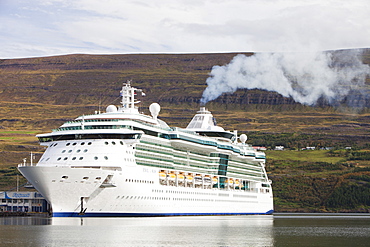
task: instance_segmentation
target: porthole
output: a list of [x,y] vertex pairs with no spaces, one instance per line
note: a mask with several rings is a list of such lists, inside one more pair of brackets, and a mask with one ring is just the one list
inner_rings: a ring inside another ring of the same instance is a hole
[[88,145],[91,145],[92,143],[93,142],[89,142]]
[[83,160],[83,157],[80,157],[79,160]]
[[87,152],[89,150],[85,149],[84,152]]
[[123,145],[124,145],[123,141],[120,141],[120,144]]
[[70,144],[71,143],[67,143],[66,146],[69,146]]
[[89,179],[89,177],[83,177],[84,181],[85,180]]
[[84,145],[85,143],[86,142],[82,142],[81,145]]
[[64,160],[67,160],[68,158],[69,157],[65,157]]
[[74,146],[78,144],[76,143],[71,144]]
[[62,179],[68,179],[68,176],[64,175],[63,177],[62,175]]
[[72,160],[76,160],[76,157],[73,157]]
[[106,142],[105,141],[105,145],[108,145],[110,143]]
[[65,153],[66,151],[67,150],[62,150],[62,153]]
[[112,143],[113,145],[117,145],[116,144],[113,140]]
[[100,180],[102,178],[100,177],[96,177],[96,180]]
[[61,160],[61,157],[58,157],[57,161],[58,159],[58,161]]
[[76,152],[78,153],[82,150],[78,150]]
[[98,160],[98,157],[96,156],[93,158],[96,160]]
[[108,160],[108,157],[106,156],[103,157],[105,158],[103,159]]
[[71,153],[72,151],[73,150],[69,150],[68,153]]

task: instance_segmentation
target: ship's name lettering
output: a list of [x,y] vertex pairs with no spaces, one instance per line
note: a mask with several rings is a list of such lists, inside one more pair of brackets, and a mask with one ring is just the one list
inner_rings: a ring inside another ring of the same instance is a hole
[[29,198],[31,195],[31,193],[13,193],[13,196],[11,197],[16,198]]

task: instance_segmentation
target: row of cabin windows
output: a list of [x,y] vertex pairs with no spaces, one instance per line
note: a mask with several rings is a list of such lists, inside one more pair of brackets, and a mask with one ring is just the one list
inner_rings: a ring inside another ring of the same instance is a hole
[[[172,198],[173,201],[203,201],[214,202],[212,201],[219,202],[235,202],[244,203],[247,201],[236,200],[218,199],[214,199],[196,198]],[[169,197],[160,197],[142,196],[117,196],[116,199],[128,199],[151,200],[159,200],[168,201],[172,199]],[[255,203],[255,201],[250,201],[251,203]]]
[[[71,143],[70,143],[69,142],[64,145],[69,146],[71,145],[73,146],[77,145],[77,142]],[[59,145],[57,144],[59,143],[55,143],[50,146],[51,147]],[[111,142],[112,145],[116,145],[116,142],[114,141]],[[124,145],[124,142],[122,141],[118,142],[122,145]],[[85,142],[81,142],[80,145],[84,145],[86,144]],[[88,142],[87,145],[92,145],[92,142]],[[106,140],[105,145],[109,145],[109,141],[108,143]]]
[[[123,161],[126,162],[133,162],[136,160],[132,158],[124,158]],[[82,160],[85,158],[82,156],[78,158],[78,160]],[[99,158],[98,156],[94,156],[94,160],[98,160]],[[77,160],[77,157],[72,157],[71,161],[72,160]],[[108,156],[104,156],[104,160],[108,160]],[[62,157],[58,157],[57,160],[58,161],[62,160]],[[64,161],[68,160],[68,157],[64,157],[63,159]],[[48,161],[51,159],[49,158],[48,158],[44,161]],[[43,161],[43,160],[44,159],[40,160]],[[129,153],[128,151],[127,153]]]
[[[97,155],[96,157],[95,155],[94,160],[98,160],[99,159]],[[58,157],[57,160],[58,161],[62,160],[62,157]],[[81,156],[80,158],[79,156],[79,160],[83,160],[84,157]],[[78,158],[76,157],[72,157],[72,160],[76,160]],[[104,159],[107,160],[108,160],[108,156],[104,156]],[[68,160],[68,157],[64,157],[63,160]],[[45,160],[47,161],[50,159]]]
[[[70,146],[70,145],[74,146],[78,144],[75,142],[73,143],[66,143],[66,146]],[[54,147],[58,145],[58,143],[55,143],[50,146],[50,147]],[[116,142],[114,141],[111,142],[112,145],[116,145]],[[122,141],[118,142],[122,145],[124,145],[124,142]],[[80,145],[85,145],[85,142],[81,142]],[[92,142],[88,142],[87,145],[92,145]],[[110,142],[105,142],[105,145],[108,145],[109,143]]]
[[143,180],[131,179],[127,179],[124,181],[128,182],[141,183],[145,183],[154,184],[154,181]]
[[[73,143],[66,143],[65,146],[70,146],[70,145],[74,146],[78,144],[75,142]],[[53,143],[55,144],[50,145],[50,147],[54,147],[58,145],[58,143]],[[85,145],[86,143],[85,142],[81,142],[80,145]],[[92,142],[88,142],[87,145],[92,145]]]
[[[70,146],[71,144],[72,143],[66,143],[66,146]],[[85,142],[81,142],[80,145],[85,145]],[[92,143],[93,142],[88,142],[87,145],[91,145]],[[75,142],[73,143],[72,144],[74,146],[78,144]]]
[[[81,151],[79,148],[76,152],[76,153],[80,153]],[[82,151],[86,153],[88,150],[89,149],[86,149]],[[73,150],[68,150],[68,153],[72,153]],[[62,150],[62,153],[65,153],[66,151],[67,150]]]
[[[69,176],[65,175],[60,178],[64,179],[68,179],[68,177]],[[85,180],[88,180],[90,178],[86,176],[81,179]],[[97,177],[94,179],[98,180],[101,180],[101,177]]]
[[[210,193],[202,192],[186,191],[180,191],[170,190],[166,190],[165,193],[178,194],[190,194],[194,195],[211,196],[215,196],[218,194],[216,193]],[[164,193],[164,190],[154,190],[153,188],[152,192],[157,193]]]
[[[112,145],[116,145],[116,142],[114,141],[111,142]],[[122,141],[118,142],[122,145],[124,145],[124,142]],[[108,143],[106,140],[105,145],[109,145],[109,141]]]

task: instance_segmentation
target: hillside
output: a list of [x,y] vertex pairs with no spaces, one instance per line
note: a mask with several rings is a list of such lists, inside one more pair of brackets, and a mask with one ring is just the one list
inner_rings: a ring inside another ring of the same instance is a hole
[[[39,158],[43,148],[38,145],[35,134],[49,131],[66,121],[81,115],[104,109],[108,104],[119,104],[119,91],[123,81],[130,80],[135,87],[142,88],[147,96],[142,98],[141,110],[147,113],[150,102],[158,102],[162,109],[159,117],[172,126],[185,127],[199,107],[199,101],[205,88],[208,75],[214,65],[226,65],[236,54],[230,53],[224,54],[164,54],[100,55],[70,55],[50,57],[0,60],[0,175],[0,190],[14,188],[16,171],[15,166],[32,151]],[[220,125],[229,130],[238,129],[240,133],[247,133],[251,144],[273,148],[280,144],[293,151],[268,151],[268,159],[267,169],[274,182],[277,210],[292,210],[315,211],[321,209],[338,211],[342,209],[329,198],[339,192],[333,191],[353,186],[360,186],[362,195],[369,189],[370,166],[368,160],[370,129],[369,102],[365,102],[365,108],[355,110],[339,107],[335,108],[322,103],[315,107],[304,106],[273,92],[257,90],[239,90],[233,94],[225,94],[206,105],[216,117]],[[308,146],[323,147],[333,147],[334,151],[316,151],[307,156],[300,149]],[[363,58],[365,63],[370,64],[370,49],[366,49]],[[368,210],[368,204],[353,207],[354,211]],[[345,147],[352,147],[351,151],[339,151]],[[304,200],[299,198],[304,191],[307,195]],[[293,153],[297,153],[305,159],[297,158]],[[366,83],[370,85],[370,77]],[[314,192],[307,188],[315,188]],[[321,160],[313,159],[320,156]],[[293,190],[297,192],[288,193]]]

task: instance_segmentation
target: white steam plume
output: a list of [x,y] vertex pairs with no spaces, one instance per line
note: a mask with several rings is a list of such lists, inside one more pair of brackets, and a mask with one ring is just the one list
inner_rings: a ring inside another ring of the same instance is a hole
[[356,90],[365,85],[366,77],[370,75],[370,67],[362,63],[361,59],[361,54],[359,50],[343,50],[345,51],[306,53],[259,53],[252,56],[239,55],[235,56],[229,64],[222,66],[214,66],[207,81],[208,86],[203,93],[201,103],[203,104],[215,99],[224,93],[230,93],[234,92],[238,89],[261,89],[270,91],[274,91],[286,97],[291,97],[297,102],[308,105],[314,105],[320,97],[324,97],[330,103],[334,103],[340,101],[351,91]]

